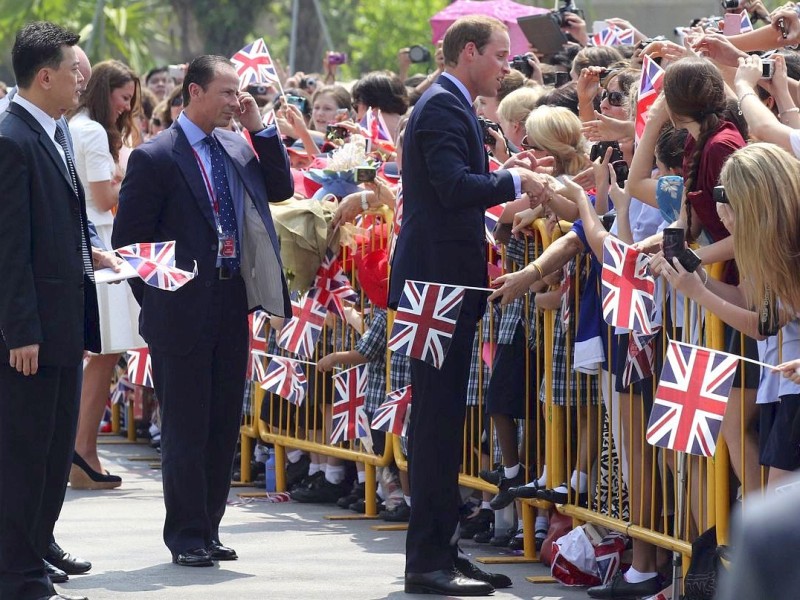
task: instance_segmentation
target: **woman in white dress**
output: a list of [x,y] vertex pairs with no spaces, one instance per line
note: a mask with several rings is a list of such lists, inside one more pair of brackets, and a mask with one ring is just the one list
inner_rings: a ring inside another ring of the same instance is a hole
[[[141,96],[139,80],[134,72],[121,62],[110,59],[95,66],[77,110],[68,122],[74,145],[75,165],[85,191],[88,217],[96,226],[98,234],[110,250],[114,216],[123,172],[119,155],[126,147],[140,144],[140,135],[134,118]],[[73,464],[70,473],[70,485],[77,489],[110,489],[121,485],[121,477],[111,475],[102,467],[97,452],[97,435],[108,397],[113,370],[122,352],[147,345],[138,333],[139,308],[127,284],[102,284],[97,286],[103,354],[91,356],[85,365]]]

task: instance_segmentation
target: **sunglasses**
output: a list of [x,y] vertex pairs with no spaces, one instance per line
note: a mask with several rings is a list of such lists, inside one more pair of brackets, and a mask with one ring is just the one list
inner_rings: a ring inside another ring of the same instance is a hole
[[538,151],[544,151],[544,149],[534,144],[529,143],[527,133],[521,141],[521,146],[523,150]]
[[607,100],[610,106],[620,107],[624,106],[626,96],[622,92],[616,91],[610,92],[606,90],[602,90],[600,97],[600,101]]
[[171,107],[179,107],[183,105],[183,100],[181,95],[179,95],[172,99],[172,100],[170,104]]

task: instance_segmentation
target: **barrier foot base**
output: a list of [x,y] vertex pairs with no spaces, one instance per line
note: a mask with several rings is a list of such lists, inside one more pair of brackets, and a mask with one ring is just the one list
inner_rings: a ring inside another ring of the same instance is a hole
[[369,527],[373,530],[378,531],[407,531],[408,527],[408,523],[399,523],[395,524],[375,525]]
[[140,445],[149,444],[150,440],[143,438],[139,438],[135,441],[131,441],[124,437],[121,437],[117,434],[100,434],[97,441],[98,445],[114,445],[125,444],[123,445],[135,444]]
[[529,583],[539,584],[553,584],[558,582],[554,577],[550,576],[530,576],[525,578]]
[[149,467],[151,468],[160,470],[162,467],[160,460],[159,462],[155,462],[149,463]]
[[261,485],[254,482],[239,481],[233,480],[231,482],[231,487],[235,488],[254,487],[261,487]]
[[373,516],[369,516],[365,514],[336,514],[323,517],[327,520],[338,521],[343,521],[366,520],[376,520],[379,518],[377,515]]
[[136,462],[153,462],[156,458],[152,455],[145,456],[143,455],[144,456],[139,456],[125,457],[125,460]]
[[540,562],[538,558],[527,558],[523,556],[512,556],[499,556],[479,557],[474,560],[483,564],[527,564]]

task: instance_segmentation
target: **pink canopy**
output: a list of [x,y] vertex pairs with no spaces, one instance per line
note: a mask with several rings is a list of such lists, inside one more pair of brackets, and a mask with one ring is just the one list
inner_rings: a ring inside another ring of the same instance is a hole
[[523,54],[529,50],[529,43],[517,23],[517,17],[550,12],[546,9],[520,4],[511,0],[457,0],[429,19],[432,29],[432,40],[435,45],[443,36],[448,27],[458,18],[467,15],[486,15],[494,17],[502,21],[508,26],[511,44],[511,55]]

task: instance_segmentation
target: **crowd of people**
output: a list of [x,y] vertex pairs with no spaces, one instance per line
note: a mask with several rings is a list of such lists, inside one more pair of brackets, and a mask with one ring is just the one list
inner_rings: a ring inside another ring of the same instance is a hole
[[[702,19],[681,30],[682,44],[645,34],[623,19],[607,19],[605,25],[633,32],[633,45],[594,46],[582,16],[571,5],[560,23],[569,43],[547,57],[535,48],[514,62],[506,26],[491,18],[467,17],[455,22],[435,50],[430,74],[408,77],[409,49],[399,51],[398,72],[376,71],[342,82],[332,52],[324,56],[322,73],[293,73],[243,86],[233,62],[211,55],[137,74],[117,59],[90,65],[74,34],[50,23],[33,23],[19,32],[12,53],[15,87],[0,86],[0,171],[8,183],[0,194],[0,265],[9,278],[0,299],[0,474],[0,600],[58,597],[52,585],[92,566],[60,549],[52,534],[67,487],[100,491],[123,485],[99,460],[96,436],[124,352],[149,345],[157,400],[167,515],[163,538],[177,566],[208,566],[238,557],[219,537],[242,414],[248,351],[248,312],[258,307],[270,314],[268,353],[289,354],[278,342],[297,296],[313,285],[299,275],[320,266],[296,264],[278,230],[285,217],[269,203],[322,202],[326,208],[327,238],[363,299],[328,313],[308,371],[309,399],[299,408],[270,393],[259,415],[274,433],[305,427],[304,436],[323,444],[331,426],[334,368],[367,364],[366,414],[371,417],[390,392],[411,385],[414,407],[402,443],[409,470],[380,469],[381,518],[409,522],[405,591],[480,596],[512,584],[504,575],[481,571],[459,551],[458,537],[522,549],[521,518],[506,531],[496,514],[526,497],[586,506],[597,491],[597,471],[613,451],[621,458],[631,523],[663,530],[669,464],[642,447],[666,337],[696,341],[699,313],[684,309],[686,299],[723,319],[728,352],[775,366],[783,377],[741,361],[721,427],[743,497],[760,492],[763,466],[770,494],[800,467],[800,362],[797,216],[800,193],[800,53],[800,7],[792,3],[768,13],[759,0],[744,0],[735,9],[765,22],[753,31],[725,36],[717,19]],[[614,237],[644,254],[664,296],[654,372],[634,384],[623,381],[631,332],[606,327],[598,288],[605,241]],[[394,351],[386,358],[389,325],[407,280],[467,286],[445,361],[437,367]],[[362,465],[289,447],[286,467],[292,499],[364,511],[366,475]],[[173,293],[141,284],[94,284],[94,268],[120,268],[111,248],[175,239],[177,267],[197,266],[197,278]],[[632,566],[587,594],[597,599],[654,595],[668,584],[669,556],[650,542],[633,538]],[[546,398],[575,412],[577,440],[566,481],[550,485],[542,442],[532,431]],[[484,427],[469,440],[497,494],[460,494],[465,422],[477,409]],[[660,64],[663,83],[641,127],[637,106],[643,61]],[[692,271],[666,250],[664,231],[681,230],[680,250],[691,244],[700,264]],[[319,171],[374,167],[365,180],[321,181]],[[542,314],[553,310],[552,351],[546,389]],[[696,494],[688,501],[690,539],[701,533],[703,508]],[[534,539],[539,550],[548,532],[551,510],[537,509]],[[501,204],[496,229],[486,236],[485,210]],[[534,226],[542,222],[555,240],[544,248]],[[383,454],[386,437],[372,430],[373,453]],[[375,216],[383,206],[393,215],[390,224]],[[709,265],[722,263],[721,277],[711,278]]]

